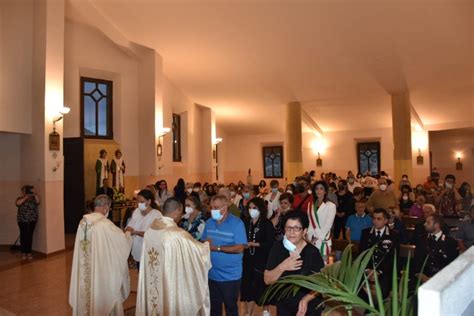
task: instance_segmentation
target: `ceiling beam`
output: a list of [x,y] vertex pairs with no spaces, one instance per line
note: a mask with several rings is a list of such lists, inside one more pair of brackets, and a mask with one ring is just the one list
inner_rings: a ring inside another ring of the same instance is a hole
[[306,111],[302,108],[301,110],[302,116],[302,121],[306,124],[311,128],[313,129],[313,133],[320,137],[324,136],[323,135],[323,131],[322,130],[319,126]]

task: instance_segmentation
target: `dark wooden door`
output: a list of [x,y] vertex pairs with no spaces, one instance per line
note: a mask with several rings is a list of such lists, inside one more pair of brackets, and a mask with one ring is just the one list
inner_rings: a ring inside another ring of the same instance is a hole
[[84,143],[83,138],[64,138],[64,217],[65,233],[75,233],[78,225],[85,211],[85,198],[84,175]]

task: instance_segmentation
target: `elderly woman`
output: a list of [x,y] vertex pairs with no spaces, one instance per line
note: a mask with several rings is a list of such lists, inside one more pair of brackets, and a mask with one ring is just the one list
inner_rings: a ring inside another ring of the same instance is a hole
[[[300,211],[290,211],[286,214],[284,226],[285,234],[282,241],[275,242],[270,252],[266,267],[264,274],[264,280],[267,285],[273,284],[283,277],[290,275],[310,275],[319,272],[324,266],[323,260],[317,248],[310,243],[305,241],[309,224],[308,216],[304,213]],[[284,297],[276,302],[277,308],[277,315],[283,316],[288,315],[320,315],[322,311],[315,309],[321,301],[316,298],[316,294],[305,289],[300,289],[294,296]]]

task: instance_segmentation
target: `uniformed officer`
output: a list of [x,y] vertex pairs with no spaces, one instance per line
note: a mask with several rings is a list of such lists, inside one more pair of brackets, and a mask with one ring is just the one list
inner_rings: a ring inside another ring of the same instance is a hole
[[[399,237],[396,231],[390,229],[388,225],[389,213],[384,209],[378,208],[374,210],[373,217],[373,227],[365,229],[362,232],[359,248],[361,252],[375,245],[376,247],[373,256],[373,261],[380,285],[382,290],[382,294],[384,298],[388,296],[391,286],[393,266],[393,262],[396,251],[397,254],[399,250]],[[372,268],[373,266],[371,262],[368,267],[369,276],[374,272]]]
[[414,263],[415,269],[415,273],[420,274],[425,258],[428,257],[424,270],[422,271],[421,278],[422,282],[425,282],[450,263],[459,255],[458,244],[453,238],[443,233],[442,228],[444,224],[442,217],[438,215],[429,215],[424,224],[426,232],[425,237],[419,239],[416,245]]

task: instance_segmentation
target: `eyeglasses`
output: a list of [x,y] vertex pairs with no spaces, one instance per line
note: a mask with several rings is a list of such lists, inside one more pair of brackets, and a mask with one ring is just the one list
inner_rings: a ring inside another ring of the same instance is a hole
[[285,232],[301,232],[303,228],[300,226],[285,226]]

